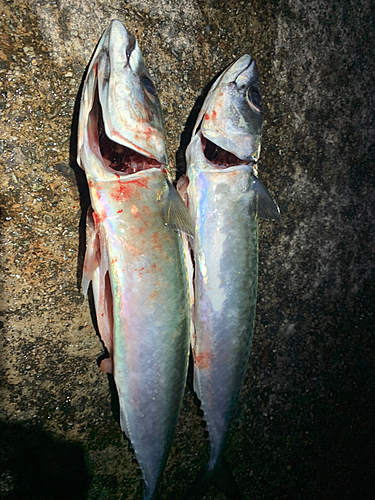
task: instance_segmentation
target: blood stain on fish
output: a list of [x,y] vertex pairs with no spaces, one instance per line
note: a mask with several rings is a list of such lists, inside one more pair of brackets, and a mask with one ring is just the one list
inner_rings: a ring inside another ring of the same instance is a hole
[[129,243],[125,242],[124,243],[124,244],[128,251],[132,253],[133,254],[137,255],[141,255],[142,253],[142,251],[137,247]]
[[137,218],[141,218],[142,217],[136,205],[133,205],[131,208],[131,212],[133,216],[133,217]]
[[194,365],[201,369],[208,369],[210,365],[210,360],[209,353],[206,351],[207,352],[203,352],[196,355],[194,359]]
[[100,219],[94,210],[92,213],[92,215],[95,223],[95,227],[100,221]]
[[144,187],[148,189],[148,178],[139,179],[123,183],[119,180],[115,188],[111,193],[111,197],[116,201],[128,201],[133,195],[134,190],[140,187]]
[[100,222],[106,219],[107,215],[105,210],[102,210],[100,214],[93,211],[93,213],[92,213],[95,224],[96,227],[99,223]]

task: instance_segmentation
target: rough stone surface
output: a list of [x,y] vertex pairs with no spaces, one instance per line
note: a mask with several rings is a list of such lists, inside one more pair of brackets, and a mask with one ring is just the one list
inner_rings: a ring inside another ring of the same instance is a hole
[[[157,88],[165,114],[169,157],[183,171],[183,149],[187,139],[186,121],[203,87],[230,62],[247,51],[256,58],[261,76],[266,111],[259,175],[279,202],[284,224],[260,223],[259,296],[253,349],[241,398],[228,440],[226,457],[246,500],[373,498],[374,456],[374,364],[375,282],[374,243],[375,188],[374,91],[375,4],[372,0],[303,1],[137,0],[104,2],[99,0],[0,0],[0,155],[1,254],[0,393],[0,497],[9,500],[51,499],[90,500],[140,499],[139,474],[117,422],[113,387],[96,366],[102,347],[80,287],[83,247],[81,212],[87,208],[87,193],[81,176],[73,174],[74,136],[71,141],[73,112],[83,73],[100,35],[112,18],[119,18],[137,37]],[[161,500],[181,499],[206,460],[208,448],[189,384],[174,443],[162,482]],[[212,486],[205,499],[218,500],[226,498]]]

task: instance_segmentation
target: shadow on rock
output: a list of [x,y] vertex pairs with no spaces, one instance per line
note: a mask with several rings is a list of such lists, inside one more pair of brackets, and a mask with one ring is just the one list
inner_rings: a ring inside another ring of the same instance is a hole
[[0,498],[4,500],[82,500],[86,499],[90,481],[88,470],[85,461],[84,451],[79,444],[56,439],[41,429],[29,425],[11,424],[0,423]]

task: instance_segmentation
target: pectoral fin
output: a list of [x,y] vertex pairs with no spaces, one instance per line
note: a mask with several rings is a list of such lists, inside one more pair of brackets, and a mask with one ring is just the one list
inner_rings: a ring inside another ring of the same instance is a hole
[[281,224],[281,219],[279,207],[274,199],[265,186],[258,179],[254,174],[252,174],[250,183],[249,190],[253,191],[256,195],[257,209],[257,213],[258,217],[263,218],[269,220],[275,220]]
[[181,197],[168,179],[166,181],[165,191],[159,201],[161,211],[165,224],[175,231],[180,231],[194,237],[194,226],[188,210]]

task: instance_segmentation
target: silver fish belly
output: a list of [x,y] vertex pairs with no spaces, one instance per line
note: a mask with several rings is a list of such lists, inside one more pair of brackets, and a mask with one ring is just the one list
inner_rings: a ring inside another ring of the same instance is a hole
[[195,240],[190,238],[189,245],[194,257],[190,265],[190,287],[195,297],[191,299],[192,323],[191,343],[194,360],[194,388],[200,401],[210,440],[210,458],[207,470],[212,473],[218,464],[230,422],[240,394],[249,357],[254,326],[258,275],[258,214],[267,218],[279,218],[278,208],[266,189],[256,178],[255,163],[259,156],[262,124],[261,93],[259,78],[255,63],[247,54],[229,67],[214,84],[207,96],[197,120],[191,141],[187,150],[187,176],[179,181],[179,189],[187,204],[195,226]]
[[159,100],[135,38],[129,34],[119,21],[113,20],[103,35],[91,61],[83,87],[78,130],[78,162],[85,171],[89,187],[92,208],[87,215],[87,246],[84,267],[83,286],[85,295],[91,280],[99,330],[110,357],[100,365],[104,371],[113,371],[120,404],[120,421],[122,429],[130,440],[143,475],[144,485],[144,500],[153,499],[169,453],[183,397],[188,362],[189,340],[188,291],[181,236],[173,228],[192,234],[191,219],[180,197],[171,185],[165,149],[164,127]]

